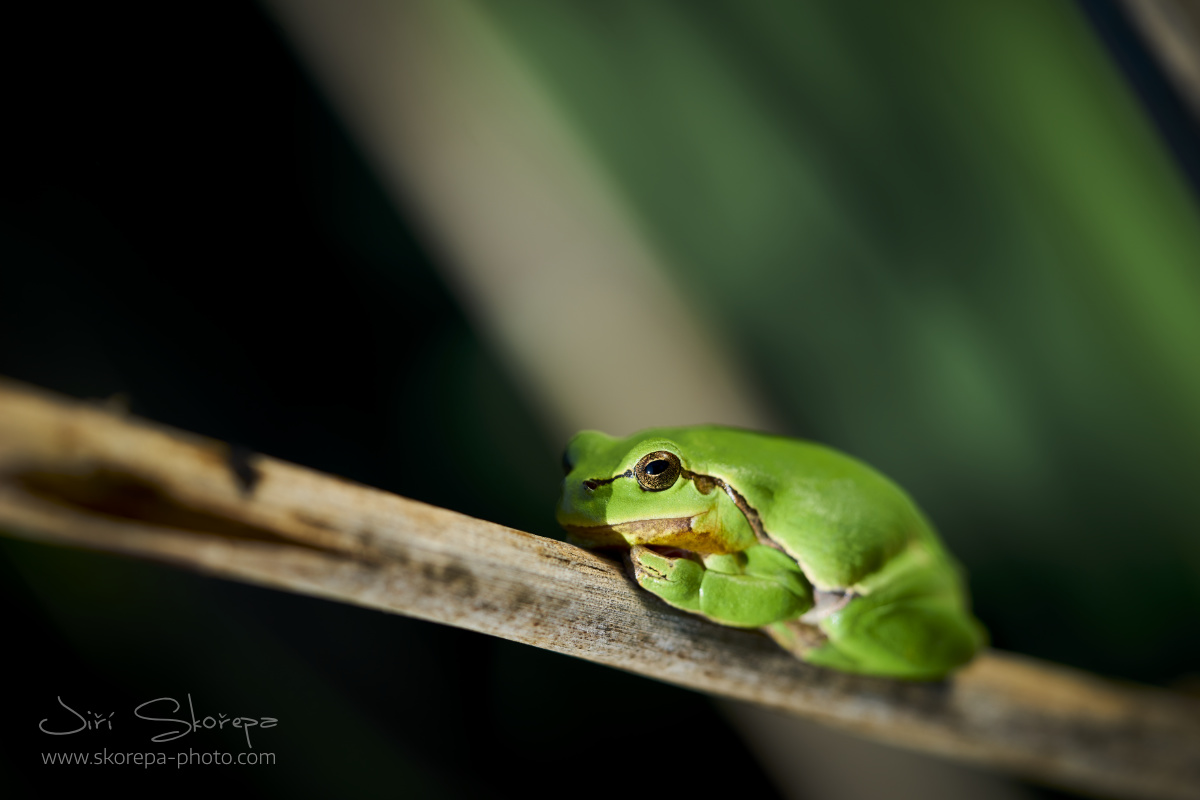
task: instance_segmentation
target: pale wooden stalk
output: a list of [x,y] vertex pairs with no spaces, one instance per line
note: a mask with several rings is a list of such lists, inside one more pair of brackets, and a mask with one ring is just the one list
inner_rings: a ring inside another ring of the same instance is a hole
[[1147,48],[1190,111],[1194,121],[1200,121],[1200,6],[1188,0],[1119,0],[1118,5],[1122,7],[1143,40]]

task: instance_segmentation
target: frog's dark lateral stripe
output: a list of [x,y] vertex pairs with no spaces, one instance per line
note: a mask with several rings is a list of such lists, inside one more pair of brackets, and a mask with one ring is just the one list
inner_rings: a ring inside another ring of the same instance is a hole
[[[706,495],[711,488],[702,488],[701,481],[705,483],[710,482],[725,491],[746,518],[760,543],[792,557],[781,545],[774,541],[764,527],[760,515],[745,499],[739,492],[720,479],[683,470],[681,474],[695,482],[699,491]],[[843,608],[858,595],[852,591],[843,589],[821,590],[814,587],[814,607],[801,618],[804,623],[813,624],[827,616]]]
[[630,469],[621,474],[605,479],[588,479],[583,482],[584,487],[590,491],[600,486],[607,485],[621,478],[634,477],[634,472]]
[[[730,498],[744,515],[760,543],[792,557],[783,547],[773,540],[765,530],[760,516],[741,494],[719,478],[693,473],[687,470],[681,470],[681,476],[693,480],[701,494],[707,494],[714,485],[722,489]],[[805,635],[816,636],[821,643],[826,639],[825,634],[812,627],[822,619],[843,608],[858,595],[848,590],[821,590],[813,586],[814,606],[799,619],[795,623],[812,629]]]
[[692,472],[686,469],[681,469],[681,476],[688,480],[692,480],[698,491],[706,496],[714,487],[723,490],[741,512],[754,532],[758,541],[762,544],[783,552],[783,548],[771,538],[764,528],[761,517],[758,513],[737,490],[721,479],[716,477]]

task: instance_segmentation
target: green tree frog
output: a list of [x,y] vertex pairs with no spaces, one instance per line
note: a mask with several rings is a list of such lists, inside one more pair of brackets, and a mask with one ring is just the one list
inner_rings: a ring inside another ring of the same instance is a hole
[[784,647],[812,664],[850,672],[919,680],[937,680],[968,661],[985,644],[986,632],[970,612],[962,573],[916,505],[897,485],[863,463],[822,445],[715,425],[649,429],[622,440],[596,431],[582,431],[570,441],[564,455],[565,478],[556,516],[573,543],[589,548],[627,548],[635,582],[669,604],[724,625],[762,629]]

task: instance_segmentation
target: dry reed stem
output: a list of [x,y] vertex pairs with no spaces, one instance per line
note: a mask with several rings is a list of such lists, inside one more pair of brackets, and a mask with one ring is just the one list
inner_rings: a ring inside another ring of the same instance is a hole
[[9,382],[0,382],[0,530],[27,539],[152,559],[219,576],[426,619],[553,650],[706,692],[799,714],[905,747],[1009,770],[1051,783],[1115,796],[1200,799],[1200,702],[1161,690],[1112,682],[1085,673],[1011,654],[990,652],[945,683],[920,684],[852,676],[808,666],[792,658],[759,633],[720,627],[669,607],[633,586],[618,565],[576,547],[437,508],[276,460]]

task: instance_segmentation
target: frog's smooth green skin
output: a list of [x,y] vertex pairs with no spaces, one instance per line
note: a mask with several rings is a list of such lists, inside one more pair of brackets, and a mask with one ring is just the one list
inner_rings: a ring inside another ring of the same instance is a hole
[[793,439],[716,426],[650,429],[621,440],[595,431],[582,431],[571,440],[564,456],[565,478],[556,516],[572,542],[589,548],[628,548],[636,582],[671,605],[730,626],[760,628],[808,662],[845,671],[921,680],[935,680],[967,662],[985,644],[986,632],[970,613],[961,571],[910,498],[887,478],[855,459],[822,446]]

